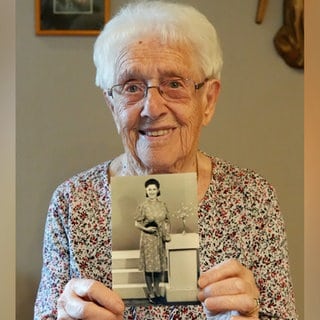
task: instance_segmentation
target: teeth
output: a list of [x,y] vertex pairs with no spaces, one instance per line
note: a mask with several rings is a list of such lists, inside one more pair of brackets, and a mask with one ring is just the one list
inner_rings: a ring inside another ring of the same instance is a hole
[[157,136],[161,136],[165,135],[169,133],[169,130],[160,130],[156,131],[147,131],[145,134],[148,136],[156,137]]

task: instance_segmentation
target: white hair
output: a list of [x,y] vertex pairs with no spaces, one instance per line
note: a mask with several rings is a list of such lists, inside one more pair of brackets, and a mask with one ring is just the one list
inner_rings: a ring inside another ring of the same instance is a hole
[[193,7],[188,5],[161,1],[140,1],[131,3],[124,7],[107,23],[95,42],[93,58],[96,68],[96,85],[103,89],[109,88],[115,80],[115,63],[121,51],[139,37],[147,36],[151,35],[163,42],[174,43],[180,43],[191,46],[197,60],[195,62],[206,77],[213,77],[220,80],[222,66],[223,62],[222,57],[222,52],[217,34],[214,27],[205,16]]

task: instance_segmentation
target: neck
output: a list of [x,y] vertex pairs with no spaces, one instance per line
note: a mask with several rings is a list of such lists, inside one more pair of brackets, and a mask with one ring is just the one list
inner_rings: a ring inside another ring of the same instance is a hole
[[111,170],[111,175],[122,176],[142,175],[163,174],[177,173],[196,172],[198,175],[198,154],[196,153],[188,158],[177,162],[172,165],[168,166],[166,165],[154,167],[148,167],[143,164],[139,161],[129,155],[125,154],[125,153],[120,156],[112,161]]
[[110,176],[122,176],[145,175],[158,174],[177,173],[196,172],[197,176],[198,194],[198,201],[200,202],[204,196],[209,185],[210,184],[212,167],[211,169],[211,160],[206,155],[199,151],[188,161],[183,163],[183,165],[179,164],[169,168],[161,168],[156,170],[148,168],[143,167],[139,162],[134,160],[130,157],[125,154],[123,154],[113,160],[111,164],[109,172]]

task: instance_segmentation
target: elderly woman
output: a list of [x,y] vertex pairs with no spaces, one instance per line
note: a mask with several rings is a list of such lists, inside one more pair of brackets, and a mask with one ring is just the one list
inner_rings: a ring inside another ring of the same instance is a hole
[[[124,153],[68,180],[57,188],[50,204],[45,231],[42,276],[35,307],[35,319],[206,319],[207,314],[213,315],[232,310],[240,314],[234,319],[296,319],[293,291],[289,271],[287,247],[283,221],[274,190],[268,182],[254,172],[240,168],[198,150],[201,129],[211,122],[219,93],[222,57],[215,29],[201,13],[189,6],[158,1],[146,1],[130,4],[108,22],[95,43],[94,59],[97,70],[96,83],[102,89],[124,147]],[[112,289],[111,262],[111,202],[110,179],[114,176],[137,175],[196,172],[198,187],[198,217],[200,244],[199,257],[201,274],[198,281],[200,303],[196,305],[156,306],[125,306],[120,298]]]
[[163,273],[167,268],[165,248],[165,242],[168,238],[167,237],[169,225],[169,213],[165,202],[164,202],[159,199],[160,193],[160,184],[158,180],[150,177],[145,183],[146,199],[137,208],[138,213],[136,217],[135,226],[141,231],[140,246],[140,270],[144,271],[146,284],[147,284],[147,297],[150,303],[162,302],[160,287],[160,283],[163,277]]

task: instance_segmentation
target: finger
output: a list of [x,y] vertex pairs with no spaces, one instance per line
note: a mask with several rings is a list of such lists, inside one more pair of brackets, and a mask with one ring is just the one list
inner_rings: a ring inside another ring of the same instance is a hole
[[213,313],[218,313],[225,312],[229,310],[237,310],[242,316],[246,316],[246,320],[249,317],[254,317],[258,316],[259,308],[259,304],[257,304],[257,299],[251,297],[245,294],[240,294],[238,295],[222,296],[206,298],[203,303],[207,310]]
[[63,294],[60,299],[60,301],[63,306],[63,310],[59,311],[65,316],[69,316],[65,319],[69,320],[70,319],[82,319],[84,318],[86,313],[85,310],[85,305],[87,302],[76,295],[72,292],[72,294]]
[[204,288],[206,286],[210,283],[216,282],[227,278],[234,277],[238,277],[242,276],[249,271],[236,260],[234,259],[230,259],[216,265],[209,270],[201,274],[198,281],[198,284],[200,288]]
[[57,320],[76,320],[73,318],[69,317],[69,316],[64,309],[58,309],[57,314]]
[[259,317],[255,317],[239,316],[234,316],[230,319],[235,320],[259,320]]
[[[122,319],[122,314],[116,314],[90,301],[82,301],[82,305],[79,309],[77,307],[72,310],[67,310],[69,314],[71,314],[74,318],[78,319],[87,320],[117,320]],[[76,312],[81,311],[78,313]]]
[[121,298],[116,293],[105,286],[100,282],[89,279],[79,279],[73,283],[73,289],[76,294],[93,302],[115,314],[122,314],[124,310],[124,304]]
[[64,308],[63,301],[61,298],[59,298],[57,304],[57,320],[74,320],[74,318],[71,318],[67,313]]
[[73,296],[62,296],[61,300],[65,310],[60,309],[60,313],[62,318],[61,320],[74,320],[78,319],[87,320],[115,320],[122,319],[122,315],[114,313],[100,306],[93,302],[85,300],[81,298],[74,294]]
[[233,320],[233,316],[237,316],[239,315],[238,311],[233,310],[229,310],[225,312],[218,314],[210,312],[205,306],[203,303],[204,310],[207,318],[209,320],[217,319],[222,320]]
[[254,294],[251,289],[252,287],[248,282],[241,278],[229,278],[224,280],[213,283],[206,286],[206,287],[199,291],[198,296],[199,300],[202,301],[211,296],[211,297],[229,295],[246,294],[244,293],[250,294]]

